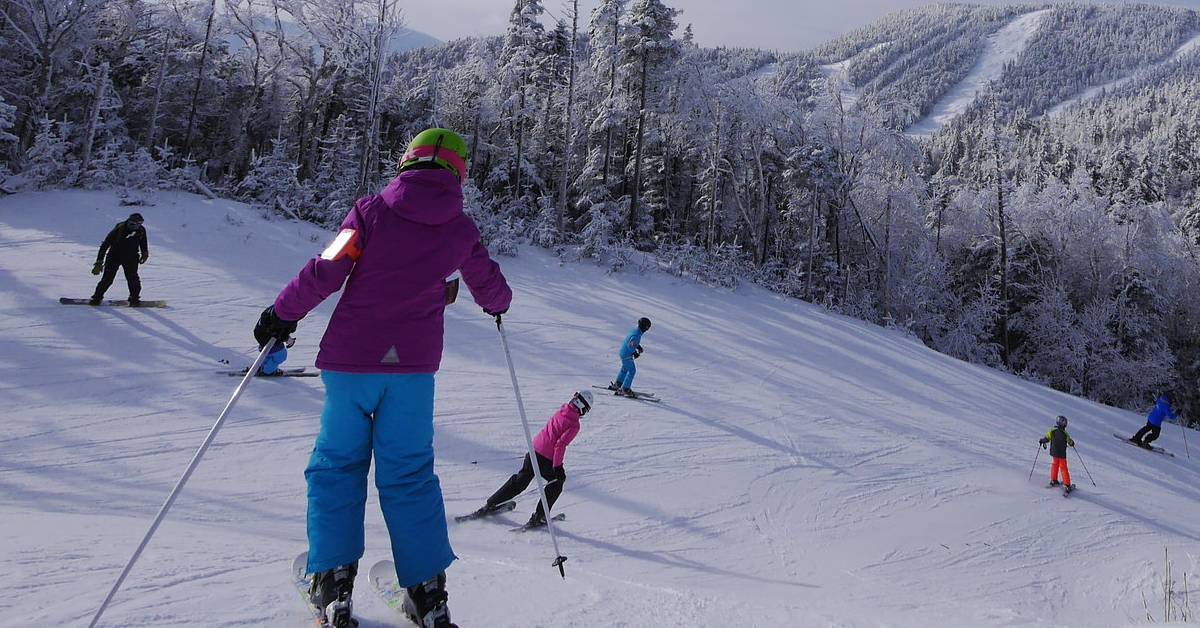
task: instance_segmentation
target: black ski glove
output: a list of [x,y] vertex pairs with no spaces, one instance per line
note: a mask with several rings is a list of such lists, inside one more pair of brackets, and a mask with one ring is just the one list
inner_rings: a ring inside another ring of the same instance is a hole
[[634,352],[634,356],[633,356],[635,359],[640,357],[640,356],[644,351],[641,345],[637,345]]
[[1046,449],[1047,447],[1048,440],[1045,438],[1039,439],[1039,443],[1043,449]]
[[140,264],[144,264],[148,261],[149,255],[148,253],[141,255],[139,262]]
[[92,269],[92,275],[100,275],[102,271],[103,267],[103,263],[101,261],[97,261],[94,265]]
[[254,329],[254,336],[261,349],[271,338],[275,338],[277,342],[286,342],[291,333],[296,331],[297,321],[285,321],[277,317],[273,305],[267,307],[262,313]]

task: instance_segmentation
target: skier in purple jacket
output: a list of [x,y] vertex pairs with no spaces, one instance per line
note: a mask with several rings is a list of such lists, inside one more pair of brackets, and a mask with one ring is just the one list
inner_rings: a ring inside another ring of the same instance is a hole
[[443,311],[456,295],[457,283],[446,280],[458,271],[483,311],[496,317],[507,311],[513,295],[500,270],[481,243],[478,228],[463,211],[462,183],[467,175],[467,145],[457,134],[443,129],[430,129],[415,136],[401,162],[399,175],[379,194],[359,199],[342,224],[340,234],[320,256],[311,260],[261,315],[255,337],[286,339],[301,318],[339,289],[345,288],[323,337],[317,361],[327,393],[319,433],[305,473],[308,485],[308,572],[314,576],[310,600],[337,626],[336,618],[351,626],[349,598],[358,561],[363,554],[367,476],[373,453],[380,503],[388,529],[399,584],[406,588],[405,611],[420,626],[452,627],[446,605],[445,570],[455,557],[449,542],[440,483],[434,472],[433,427],[434,376],[443,354]]

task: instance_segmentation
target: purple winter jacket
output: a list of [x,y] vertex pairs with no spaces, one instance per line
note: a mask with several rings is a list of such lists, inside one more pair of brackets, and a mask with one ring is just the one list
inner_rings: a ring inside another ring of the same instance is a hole
[[313,258],[279,294],[273,307],[280,320],[299,320],[345,284],[345,289],[321,341],[316,367],[325,370],[359,373],[433,373],[439,369],[443,347],[443,317],[446,304],[445,280],[457,271],[468,286],[477,305],[494,313],[508,309],[513,295],[500,270],[481,243],[478,228],[464,212],[461,185],[454,174],[445,170],[412,170],[400,174],[380,194],[360,198],[342,223],[342,229],[357,231],[358,261],[348,256],[333,260]]

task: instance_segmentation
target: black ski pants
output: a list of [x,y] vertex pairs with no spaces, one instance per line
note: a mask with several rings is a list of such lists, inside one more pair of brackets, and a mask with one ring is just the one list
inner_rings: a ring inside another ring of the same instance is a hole
[[101,299],[114,281],[119,269],[123,270],[128,286],[130,299],[135,300],[140,298],[141,283],[138,273],[139,260],[135,258],[122,261],[114,258],[106,258],[104,265],[103,274],[92,297]]
[[1148,423],[1134,435],[1133,440],[1140,443],[1145,446],[1149,445],[1159,437],[1161,433],[1161,426],[1156,426]]
[[[525,455],[522,467],[517,473],[512,475],[501,488],[496,491],[486,502],[489,507],[498,505],[513,499],[527,488],[534,479],[534,474],[529,455]],[[566,477],[564,467],[553,467],[553,461],[537,453],[536,455],[541,475],[546,481],[545,490],[547,503],[552,509],[555,502],[562,492]],[[539,499],[535,515],[540,518],[546,517]]]

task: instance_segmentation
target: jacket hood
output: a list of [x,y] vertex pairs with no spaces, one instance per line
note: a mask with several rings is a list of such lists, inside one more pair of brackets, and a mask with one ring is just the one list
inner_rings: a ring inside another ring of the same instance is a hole
[[404,218],[416,223],[428,225],[441,225],[449,222],[463,214],[463,200],[462,187],[454,173],[447,170],[437,169],[411,170],[401,173],[379,194],[388,206]]
[[1165,395],[1158,397],[1158,398],[1156,402],[1158,406],[1165,406],[1169,403],[1168,399]]

